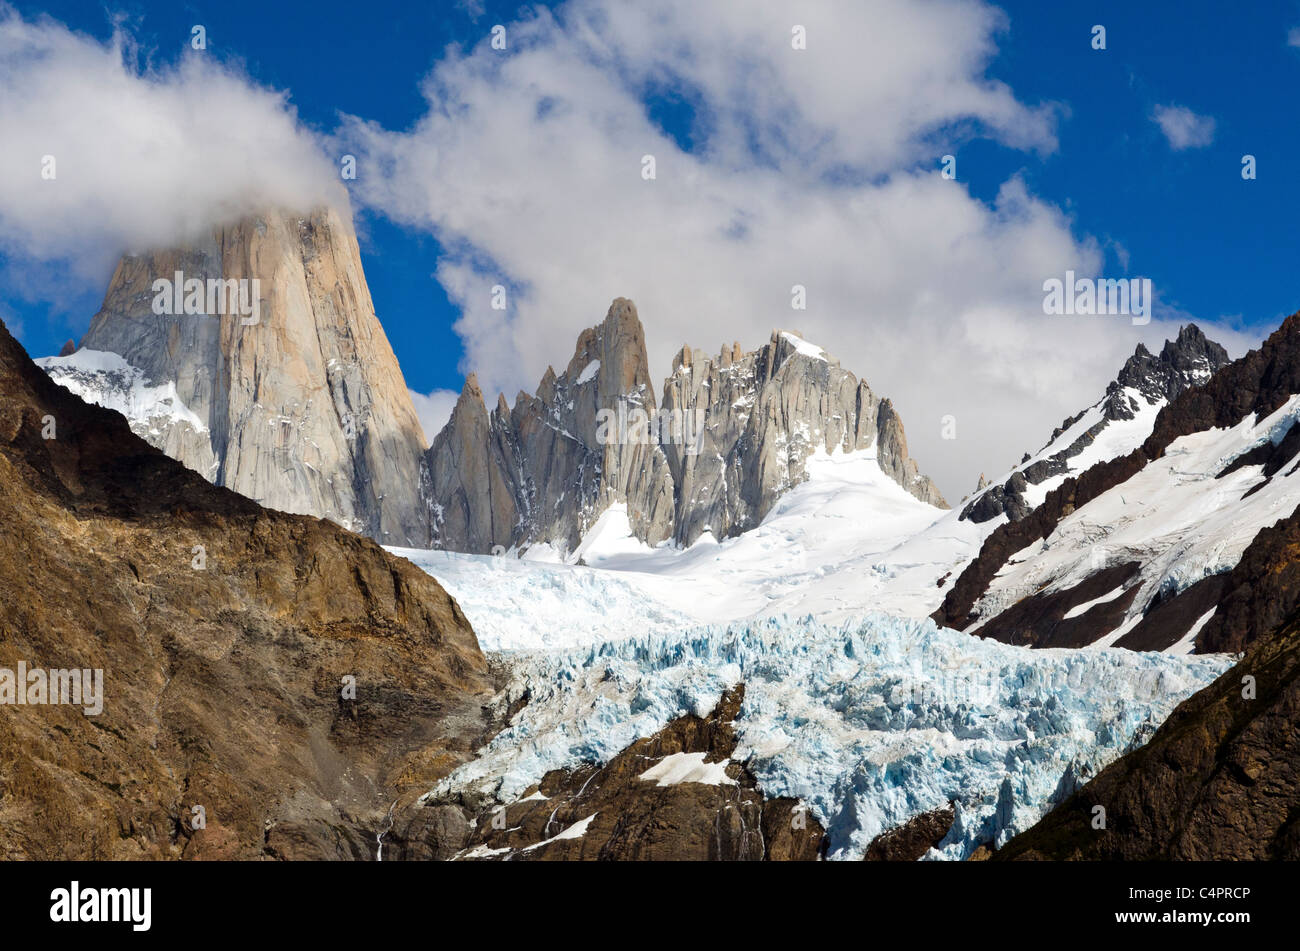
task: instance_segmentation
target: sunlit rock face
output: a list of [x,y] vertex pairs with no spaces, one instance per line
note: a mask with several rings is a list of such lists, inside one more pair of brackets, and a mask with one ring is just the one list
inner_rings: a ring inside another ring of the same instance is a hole
[[[320,208],[306,217],[280,210],[214,229],[187,247],[122,258],[102,304],[76,354],[45,362],[47,371],[84,398],[122,410],[138,434],[213,481],[275,509],[321,516],[390,544],[423,544],[427,539],[427,511],[420,497],[423,435],[399,367],[374,310],[351,223],[332,209]],[[119,355],[136,387],[170,387],[169,413],[129,414],[133,401],[121,379],[87,377],[84,351]]]

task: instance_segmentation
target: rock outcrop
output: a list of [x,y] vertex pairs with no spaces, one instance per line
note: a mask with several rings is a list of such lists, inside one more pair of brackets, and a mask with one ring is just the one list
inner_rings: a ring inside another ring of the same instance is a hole
[[655,408],[642,327],[630,301],[618,299],[601,325],[584,331],[565,370],[558,377],[549,366],[535,396],[520,392],[512,410],[502,397],[489,415],[475,376],[469,376],[448,424],[436,437],[427,455],[432,489],[432,546],[474,553],[546,542],[571,551],[610,503],[627,502],[634,529],[654,544],[671,536],[673,496],[667,462],[653,428]]
[[672,721],[653,736],[639,740],[604,764],[548,772],[528,795],[513,803],[430,800],[400,817],[392,835],[393,857],[471,860],[644,860],[811,861],[819,858],[825,842],[824,830],[794,799],[766,799],[742,764],[731,759],[737,744],[733,723],[744,697],[743,684],[726,693],[707,718],[687,715]]
[[430,447],[432,545],[471,553],[546,543],[570,553],[610,505],[625,504],[632,532],[645,543],[690,545],[707,532],[720,539],[757,526],[781,494],[807,478],[807,458],[815,452],[874,450],[879,468],[922,502],[945,507],[942,496],[909,456],[901,419],[889,400],[882,400],[826,353],[791,332],[774,332],[768,344],[746,355],[737,344],[723,348],[715,360],[686,347],[677,355],[659,401],[649,372],[643,330],[632,302],[617,298],[601,325],[584,331],[565,370],[557,376],[549,367],[535,395],[520,393],[511,409],[502,397],[489,414],[475,378],[469,378],[449,422]]
[[[460,609],[434,579],[365,538],[320,519],[271,511],[206,480],[136,437],[118,413],[84,403],[39,370],[4,329],[0,331],[0,577],[0,853],[8,859],[374,858],[390,807],[409,790],[412,799],[470,756],[491,724],[483,709],[494,693],[486,662]],[[77,703],[15,703],[15,673],[25,670],[100,671],[102,710],[87,713],[87,695]]]
[[[420,495],[424,437],[393,352],[374,312],[351,223],[330,208],[304,216],[279,211],[218,228],[190,248],[123,257],[78,352],[42,362],[49,373],[83,398],[116,408],[128,416],[136,433],[217,484],[232,489],[271,508],[323,517],[392,545],[421,545],[427,537],[427,514]],[[171,413],[132,413],[138,391],[171,387]],[[119,356],[126,366],[116,374],[98,372],[105,353]]]
[[952,825],[956,814],[951,804],[944,808],[921,813],[899,827],[883,833],[871,842],[864,855],[865,861],[918,861],[932,848],[936,847],[943,841]]
[[671,443],[665,446],[676,497],[674,541],[688,546],[708,530],[721,539],[755,528],[782,494],[805,479],[807,457],[817,450],[851,452],[874,448],[880,469],[918,499],[943,508],[947,506],[934,484],[920,472],[908,453],[902,422],[889,399],[881,399],[825,352],[791,332],[775,331],[767,345],[743,355],[738,345],[723,347],[716,360],[684,347],[674,361],[673,371],[665,383],[661,411],[686,420],[699,419],[700,438],[694,446]]
[[[1247,465],[1260,466],[1259,479],[1248,491],[1223,494],[1217,504],[1239,510],[1284,469],[1288,477],[1294,471],[1300,440],[1293,422],[1284,418],[1277,433],[1255,432],[1254,426],[1283,407],[1300,389],[1300,313],[1287,318],[1260,348],[1227,365],[1202,384],[1186,387],[1157,413],[1149,436],[1134,451],[1099,463],[1063,481],[1026,517],[999,526],[986,538],[977,557],[963,570],[932,617],[942,625],[966,630],[979,622],[979,634],[1039,646],[1081,646],[1112,630],[1116,614],[1132,596],[1129,590],[1081,613],[1117,565],[1100,563],[1072,590],[1047,591],[1052,577],[1038,576],[1036,589],[989,613],[980,604],[1017,553],[1057,532],[1061,523],[1103,495],[1128,483],[1159,459],[1181,437],[1230,429],[1251,419],[1242,436],[1253,440],[1217,474],[1220,478]],[[1198,651],[1241,651],[1262,638],[1300,607],[1300,572],[1293,570],[1293,555],[1300,533],[1300,510],[1278,510],[1279,522],[1260,528],[1231,569],[1214,571],[1190,585],[1172,585],[1141,604],[1142,617],[1116,644],[1137,649],[1165,649],[1187,633],[1200,617],[1195,643]],[[1136,489],[1119,503],[1145,509],[1160,501],[1149,492],[1144,499]],[[1127,550],[1142,557],[1138,567],[1159,554],[1160,545]],[[1114,511],[1096,516],[1113,522]],[[1182,552],[1190,541],[1176,538]],[[1063,578],[1070,564],[1057,571]]]

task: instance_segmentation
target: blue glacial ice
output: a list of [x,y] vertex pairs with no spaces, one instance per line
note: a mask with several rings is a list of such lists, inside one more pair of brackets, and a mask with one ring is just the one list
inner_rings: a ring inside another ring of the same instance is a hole
[[1118,756],[1145,742],[1178,703],[1220,675],[1232,662],[1225,656],[1178,657],[1118,649],[1034,650],[1010,646],[937,627],[932,621],[871,614],[837,625],[786,617],[639,637],[568,650],[522,651],[499,654],[512,665],[511,698],[528,691],[531,700],[476,758],[446,777],[430,795],[471,788],[511,802],[552,769],[608,760],[639,737],[649,736],[686,711],[706,716],[729,686],[746,684],[735,758],[745,762],[766,795],[798,797],[829,832],[829,858],[858,860],[874,837],[926,811],[956,803],[957,818],[948,837],[927,859],[964,859],[985,840],[1003,844]]

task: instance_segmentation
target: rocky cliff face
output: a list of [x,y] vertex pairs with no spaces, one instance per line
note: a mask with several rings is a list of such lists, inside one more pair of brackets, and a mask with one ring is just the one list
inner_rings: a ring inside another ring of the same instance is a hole
[[432,491],[432,545],[448,549],[478,552],[543,543],[571,552],[610,504],[625,503],[634,535],[653,546],[665,541],[688,546],[708,531],[722,539],[755,527],[783,492],[806,478],[806,460],[815,451],[873,451],[881,469],[918,499],[943,507],[943,497],[909,457],[901,420],[889,401],[880,399],[823,351],[789,332],[775,332],[767,345],[746,355],[738,345],[723,348],[716,360],[684,347],[678,355],[658,401],[650,375],[642,328],[632,302],[618,298],[601,324],[584,332],[566,369],[558,376],[548,368],[535,396],[520,392],[512,409],[502,398],[489,414],[475,378],[469,378],[450,420],[428,452]]
[[1183,649],[1216,652],[1243,651],[1300,609],[1300,572],[1293,567],[1300,530],[1300,482],[1295,461],[1300,450],[1300,314],[1290,316],[1261,346],[1216,372],[1208,381],[1185,388],[1157,412],[1142,444],[1059,482],[1027,516],[996,527],[947,593],[933,619],[944,625],[1021,645],[1081,647],[1113,633],[1106,644],[1143,650],[1166,650],[1182,642]]
[[[486,662],[459,607],[432,578],[370,541],[323,520],[270,511],[197,475],[135,436],[119,413],[86,404],[49,380],[0,327],[0,581],[0,854],[9,859],[260,858],[374,858],[390,807],[409,790],[412,798],[470,756],[489,724],[483,710],[493,693]],[[88,715],[84,703],[15,703],[15,674],[24,665],[29,696],[32,670],[100,671],[102,710]]]
[[565,370],[558,376],[548,367],[535,396],[521,392],[511,410],[502,396],[489,416],[476,377],[469,377],[448,423],[435,439],[427,455],[432,487],[432,545],[450,550],[484,552],[494,548],[547,542],[571,551],[610,503],[627,501],[635,529],[654,544],[671,536],[673,495],[666,459],[648,419],[656,412],[642,328],[631,301],[618,299],[601,326],[584,331]]
[[422,544],[427,536],[427,517],[420,497],[423,435],[397,362],[374,312],[351,224],[330,208],[305,217],[277,212],[211,230],[206,240],[190,248],[121,259],[102,305],[76,353],[42,362],[53,377],[86,399],[121,410],[139,435],[209,479],[274,509],[321,516],[389,544]]
[[902,421],[888,399],[882,400],[822,350],[790,332],[776,331],[767,345],[743,355],[738,344],[709,360],[702,352],[683,349],[674,361],[673,374],[666,380],[661,411],[703,421],[697,445],[665,445],[676,494],[674,541],[687,546],[707,530],[722,539],[756,527],[780,495],[806,478],[805,460],[816,450],[851,452],[874,449],[879,468],[914,496],[933,505],[947,507],[937,489],[909,457]]

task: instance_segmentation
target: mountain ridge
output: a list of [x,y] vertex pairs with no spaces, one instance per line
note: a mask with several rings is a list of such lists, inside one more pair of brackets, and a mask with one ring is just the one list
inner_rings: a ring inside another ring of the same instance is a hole
[[[1102,399],[1062,422],[1038,453],[1028,454],[1001,485],[978,488],[976,496],[963,507],[961,518],[983,523],[1004,514],[1013,522],[1030,513],[1047,490],[1038,488],[1060,477],[1080,472],[1080,458],[1108,429],[1114,437],[1115,431],[1169,402],[1186,389],[1204,384],[1213,374],[1230,362],[1225,348],[1207,338],[1194,322],[1181,326],[1174,340],[1167,340],[1157,358],[1140,342],[1107,387]],[[1068,434],[1069,442],[1059,448],[1053,448]],[[1147,434],[1134,427],[1134,433]]]
[[[1118,643],[1122,646],[1166,647],[1190,631],[1199,650],[1242,649],[1278,622],[1278,599],[1293,604],[1292,583],[1272,580],[1256,592],[1238,569],[1256,551],[1267,548],[1275,558],[1290,531],[1282,532],[1275,512],[1295,509],[1300,499],[1287,481],[1296,468],[1279,473],[1300,446],[1293,434],[1300,383],[1300,316],[1292,315],[1258,348],[1217,371],[1202,385],[1186,388],[1158,411],[1147,439],[1129,453],[1103,461],[1061,482],[1026,518],[1001,525],[988,536],[976,558],[964,569],[933,616],[938,623],[1012,641],[1033,629],[1034,643],[1076,647],[1079,640],[1113,628],[1107,613],[1121,607],[1130,621]],[[1089,521],[1103,525],[1105,536],[1170,504],[1174,492],[1201,493],[1183,505],[1201,506],[1201,520],[1220,512],[1222,533],[1197,542],[1191,523],[1161,540],[1148,538],[1145,552],[1128,544],[1085,540]],[[1181,572],[1141,578],[1136,569],[1121,581],[1127,606],[1116,597],[1087,621],[1071,611],[1092,603],[1068,586],[1129,559],[1160,572],[1178,572],[1177,560],[1189,557],[1192,545],[1213,546],[1200,575]],[[1078,541],[1076,561],[1037,576],[1035,591],[1021,593],[1014,587],[1027,570],[1012,567],[1011,555],[1046,549],[1049,536],[1057,559],[1071,557],[1061,540],[1067,527]],[[1138,593],[1132,581],[1143,581],[1142,601],[1131,601]]]
[[549,366],[535,395],[521,392],[511,408],[501,395],[489,414],[475,376],[468,378],[449,420],[426,454],[431,476],[431,545],[449,550],[484,552],[546,544],[571,553],[609,505],[626,504],[633,534],[651,547],[667,542],[686,548],[706,534],[726,539],[758,525],[782,492],[806,479],[806,460],[818,448],[851,452],[874,448],[881,470],[919,500],[946,507],[941,495],[910,457],[901,420],[889,399],[880,399],[825,352],[787,331],[774,331],[768,344],[748,353],[724,345],[716,360],[685,346],[677,355],[659,401],[649,371],[643,330],[633,302],[618,297],[601,323],[580,333],[573,357],[558,376]]

